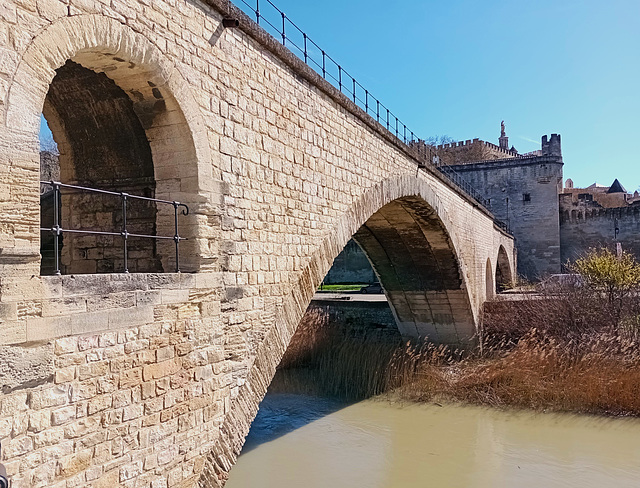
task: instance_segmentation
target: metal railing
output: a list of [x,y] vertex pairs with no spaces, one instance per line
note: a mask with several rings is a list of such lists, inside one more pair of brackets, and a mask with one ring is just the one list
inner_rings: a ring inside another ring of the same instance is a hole
[[445,175],[460,189],[475,199],[479,203],[486,208],[490,210],[490,201],[482,196],[475,188],[471,185],[458,173],[449,166],[445,164],[436,167],[438,170]]
[[[281,40],[282,45],[288,48],[326,80],[331,83],[391,134],[418,153],[417,149],[423,142],[405,124],[374,96],[316,43],[281,10],[270,0],[240,0],[239,7],[250,17],[254,18],[257,24],[274,37]],[[489,201],[454,171],[443,167],[434,165],[432,161],[425,158],[426,162],[418,162],[418,168],[424,168],[428,165],[437,168],[463,192],[475,199],[478,203],[490,211]],[[507,227],[501,223],[501,227]],[[423,159],[418,155],[419,160]]]
[[[53,195],[53,227],[40,227],[43,232],[50,231],[54,236],[55,275],[60,275],[60,242],[64,233],[95,235],[120,236],[123,240],[123,251],[124,273],[129,273],[128,264],[128,241],[129,237],[159,240],[173,240],[175,244],[175,272],[180,272],[179,255],[179,242],[188,239],[179,235],[179,214],[186,216],[189,212],[189,207],[181,202],[157,199],[129,194],[125,192],[117,192],[61,183],[56,181],[40,181],[40,184],[52,187]],[[122,217],[121,231],[102,231],[82,229],[61,228],[61,197],[63,188],[69,189],[73,191],[95,193],[119,197],[121,201]],[[127,209],[129,200],[140,200],[174,206],[174,236],[147,235],[127,232]]]

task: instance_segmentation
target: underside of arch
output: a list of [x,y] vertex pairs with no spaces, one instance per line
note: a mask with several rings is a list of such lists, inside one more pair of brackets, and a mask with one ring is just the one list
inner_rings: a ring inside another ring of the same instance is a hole
[[475,333],[474,321],[466,290],[460,275],[460,268],[453,244],[435,210],[419,197],[413,196],[392,201],[373,214],[353,237],[365,252],[381,281],[394,314],[401,334],[406,338],[421,338],[452,345],[468,345]]
[[[51,122],[50,127],[59,149],[60,182],[151,198],[156,197],[156,186],[151,148],[141,121],[135,111],[132,99],[109,77],[69,60],[56,71],[43,106],[43,115]],[[101,236],[71,233],[64,236],[60,243],[63,274],[94,273],[120,271],[124,267],[121,238],[112,236]],[[67,229],[114,232],[123,228],[122,201],[112,195],[70,191],[64,191],[60,202],[62,227]],[[128,270],[135,272],[161,272],[162,268],[154,239],[133,237],[128,244],[129,257]],[[129,199],[127,207],[127,232],[140,235],[156,235],[157,211],[155,203],[147,200]],[[56,271],[53,263],[55,251],[51,234],[46,232],[41,235],[42,274]],[[41,222],[44,227],[53,227],[52,211],[53,199],[49,192],[41,197]]]

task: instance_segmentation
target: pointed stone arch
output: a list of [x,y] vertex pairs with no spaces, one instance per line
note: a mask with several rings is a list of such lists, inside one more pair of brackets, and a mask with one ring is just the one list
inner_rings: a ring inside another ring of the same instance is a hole
[[511,264],[510,264],[508,255],[503,245],[500,245],[496,261],[495,284],[495,289],[498,294],[513,285],[513,277]]

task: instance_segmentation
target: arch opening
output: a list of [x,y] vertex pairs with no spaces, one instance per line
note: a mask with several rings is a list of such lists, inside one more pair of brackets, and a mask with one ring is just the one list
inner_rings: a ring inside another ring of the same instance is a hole
[[428,339],[434,342],[458,346],[470,345],[475,332],[475,327],[467,290],[461,275],[457,254],[450,237],[436,211],[421,198],[416,196],[397,199],[385,205],[370,217],[353,236],[367,256],[383,287],[397,321],[402,337]]
[[513,278],[508,256],[503,246],[500,246],[498,253],[496,264],[495,281],[495,289],[496,293],[501,293],[513,286]]
[[485,271],[485,291],[486,299],[489,300],[494,296],[496,289],[493,282],[493,275],[491,261],[488,257],[486,264]]
[[[316,292],[280,360],[261,409],[267,411],[275,405],[285,410],[298,401],[327,404],[353,402],[396,388],[410,377],[390,373],[402,365],[402,357],[414,357],[411,353],[422,349],[421,340],[447,344],[456,347],[470,344],[475,330],[456,251],[447,230],[434,209],[418,196],[398,198],[385,205],[368,218],[345,247],[351,259],[358,263],[359,277],[366,277],[370,273],[359,264],[363,254],[381,287],[371,286],[366,293],[361,293],[356,284],[344,282]],[[280,426],[266,431],[262,426],[266,419],[260,416],[252,426],[244,452],[300,426]],[[332,263],[352,271],[341,252]],[[336,273],[332,266],[327,275],[345,273]],[[341,286],[345,290],[341,293],[334,291]],[[320,412],[322,416],[332,412],[328,410]],[[265,421],[272,428],[272,418]]]
[[[45,98],[42,111],[57,146],[57,162],[41,157],[41,180],[48,181],[58,174],[60,183],[102,190],[116,194],[98,193],[62,187],[59,195],[58,222],[62,228],[81,232],[64,232],[59,241],[60,270],[62,274],[129,272],[165,272],[175,270],[176,254],[172,238],[176,232],[173,205],[133,197],[183,202],[194,198],[198,190],[197,160],[191,134],[179,106],[164,82],[147,69],[107,52],[81,51],[56,69]],[[194,226],[182,220],[179,233],[190,240],[180,242],[181,271],[195,271],[198,267],[198,256],[195,252]],[[54,274],[55,266],[54,234],[44,230],[41,234],[41,275]],[[55,203],[51,185],[41,185],[41,227],[53,228]],[[127,235],[126,266],[123,233],[125,221]],[[96,235],[90,231],[109,232],[114,235]]]

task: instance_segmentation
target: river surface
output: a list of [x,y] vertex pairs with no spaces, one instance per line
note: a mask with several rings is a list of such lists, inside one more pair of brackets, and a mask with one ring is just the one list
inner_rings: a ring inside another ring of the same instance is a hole
[[627,419],[605,419],[583,416],[505,412],[474,407],[398,404],[376,399],[353,404],[302,395],[269,393],[264,400],[236,466],[232,469],[226,488],[457,488],[554,488],[558,487],[593,488],[640,488],[640,421]]

